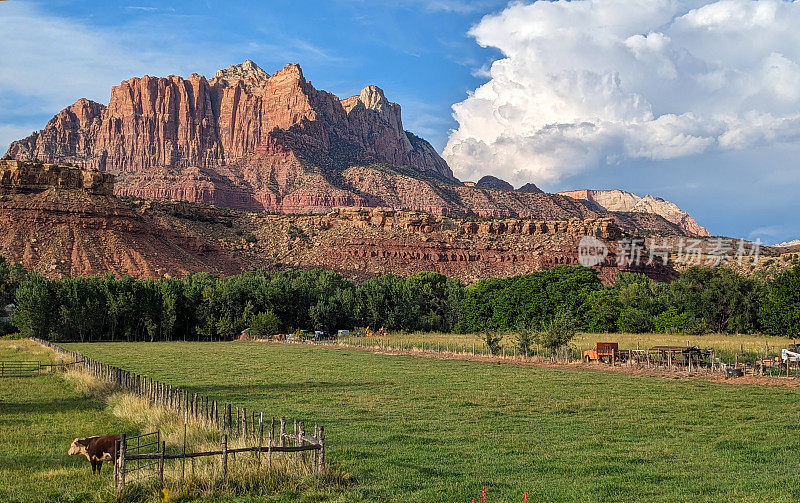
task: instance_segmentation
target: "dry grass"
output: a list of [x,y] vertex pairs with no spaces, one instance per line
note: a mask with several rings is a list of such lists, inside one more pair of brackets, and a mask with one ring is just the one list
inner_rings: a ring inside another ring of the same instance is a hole
[[[768,345],[770,353],[780,354],[780,349],[795,342],[793,339],[772,336],[739,334],[710,334],[698,335],[664,334],[634,334],[612,333],[607,334],[579,333],[571,343],[580,351],[591,348],[597,342],[618,342],[621,349],[644,349],[658,345],[682,345],[689,344],[731,353],[742,350],[746,353],[763,353]],[[447,345],[470,349],[473,344],[479,349],[483,344],[481,334],[457,334],[451,333],[421,332],[419,333],[393,333],[377,338],[364,339],[374,341],[386,341],[394,345],[401,344],[410,344],[416,346],[434,347],[438,343],[443,351]],[[516,333],[504,333],[501,344],[509,350],[514,346],[516,341]],[[357,337],[350,340],[356,341]]]
[[72,384],[75,388],[83,397],[90,398],[97,398],[106,399],[113,393],[116,388],[113,384],[102,381],[93,377],[81,367],[74,366],[65,371],[64,376],[67,381]]
[[70,361],[69,356],[56,352],[29,339],[15,339],[11,340],[3,340],[2,346],[0,346],[0,360],[24,361],[34,361],[38,360],[42,363],[66,363]]

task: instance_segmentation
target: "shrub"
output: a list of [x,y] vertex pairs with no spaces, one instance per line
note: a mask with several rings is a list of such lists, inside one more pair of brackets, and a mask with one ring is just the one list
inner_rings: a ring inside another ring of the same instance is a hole
[[488,348],[491,354],[495,355],[499,354],[502,348],[501,344],[503,337],[501,334],[487,331],[482,335],[482,339]]
[[653,326],[656,332],[662,333],[679,334],[697,334],[704,333],[699,330],[705,325],[688,313],[678,313],[675,307],[671,307],[653,318]]
[[526,356],[530,353],[531,347],[535,339],[533,331],[523,329],[517,333],[515,342],[517,348],[521,354]]
[[280,332],[280,321],[276,315],[270,310],[264,312],[260,312],[252,316],[250,320],[249,335],[256,338],[266,338],[274,336]]
[[541,346],[548,349],[553,352],[566,345],[574,338],[577,332],[577,323],[573,316],[567,311],[559,311],[547,325],[544,331],[537,333],[535,337],[537,343]]

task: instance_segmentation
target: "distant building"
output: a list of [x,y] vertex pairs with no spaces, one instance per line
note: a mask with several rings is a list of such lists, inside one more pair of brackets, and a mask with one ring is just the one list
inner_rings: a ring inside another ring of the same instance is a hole
[[9,323],[12,316],[16,307],[13,303],[5,306],[4,308],[0,313],[0,324],[4,324]]

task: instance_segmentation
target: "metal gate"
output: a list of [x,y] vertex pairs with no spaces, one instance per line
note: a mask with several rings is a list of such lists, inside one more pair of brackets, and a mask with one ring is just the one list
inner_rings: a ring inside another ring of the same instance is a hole
[[[117,444],[117,459],[115,465],[115,488],[122,489],[127,484],[146,480],[150,478],[159,476],[159,462],[157,455],[161,446],[160,431],[132,436],[122,435]],[[154,454],[153,459],[129,459],[129,455]]]
[[0,361],[0,377],[30,377],[38,374],[41,370],[41,365],[39,361]]

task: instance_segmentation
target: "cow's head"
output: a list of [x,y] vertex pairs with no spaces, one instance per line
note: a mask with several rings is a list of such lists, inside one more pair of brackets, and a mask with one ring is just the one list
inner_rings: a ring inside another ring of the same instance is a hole
[[82,439],[76,438],[72,443],[68,452],[68,455],[74,455],[81,454],[86,455],[86,450],[89,443],[90,438],[84,438]]

